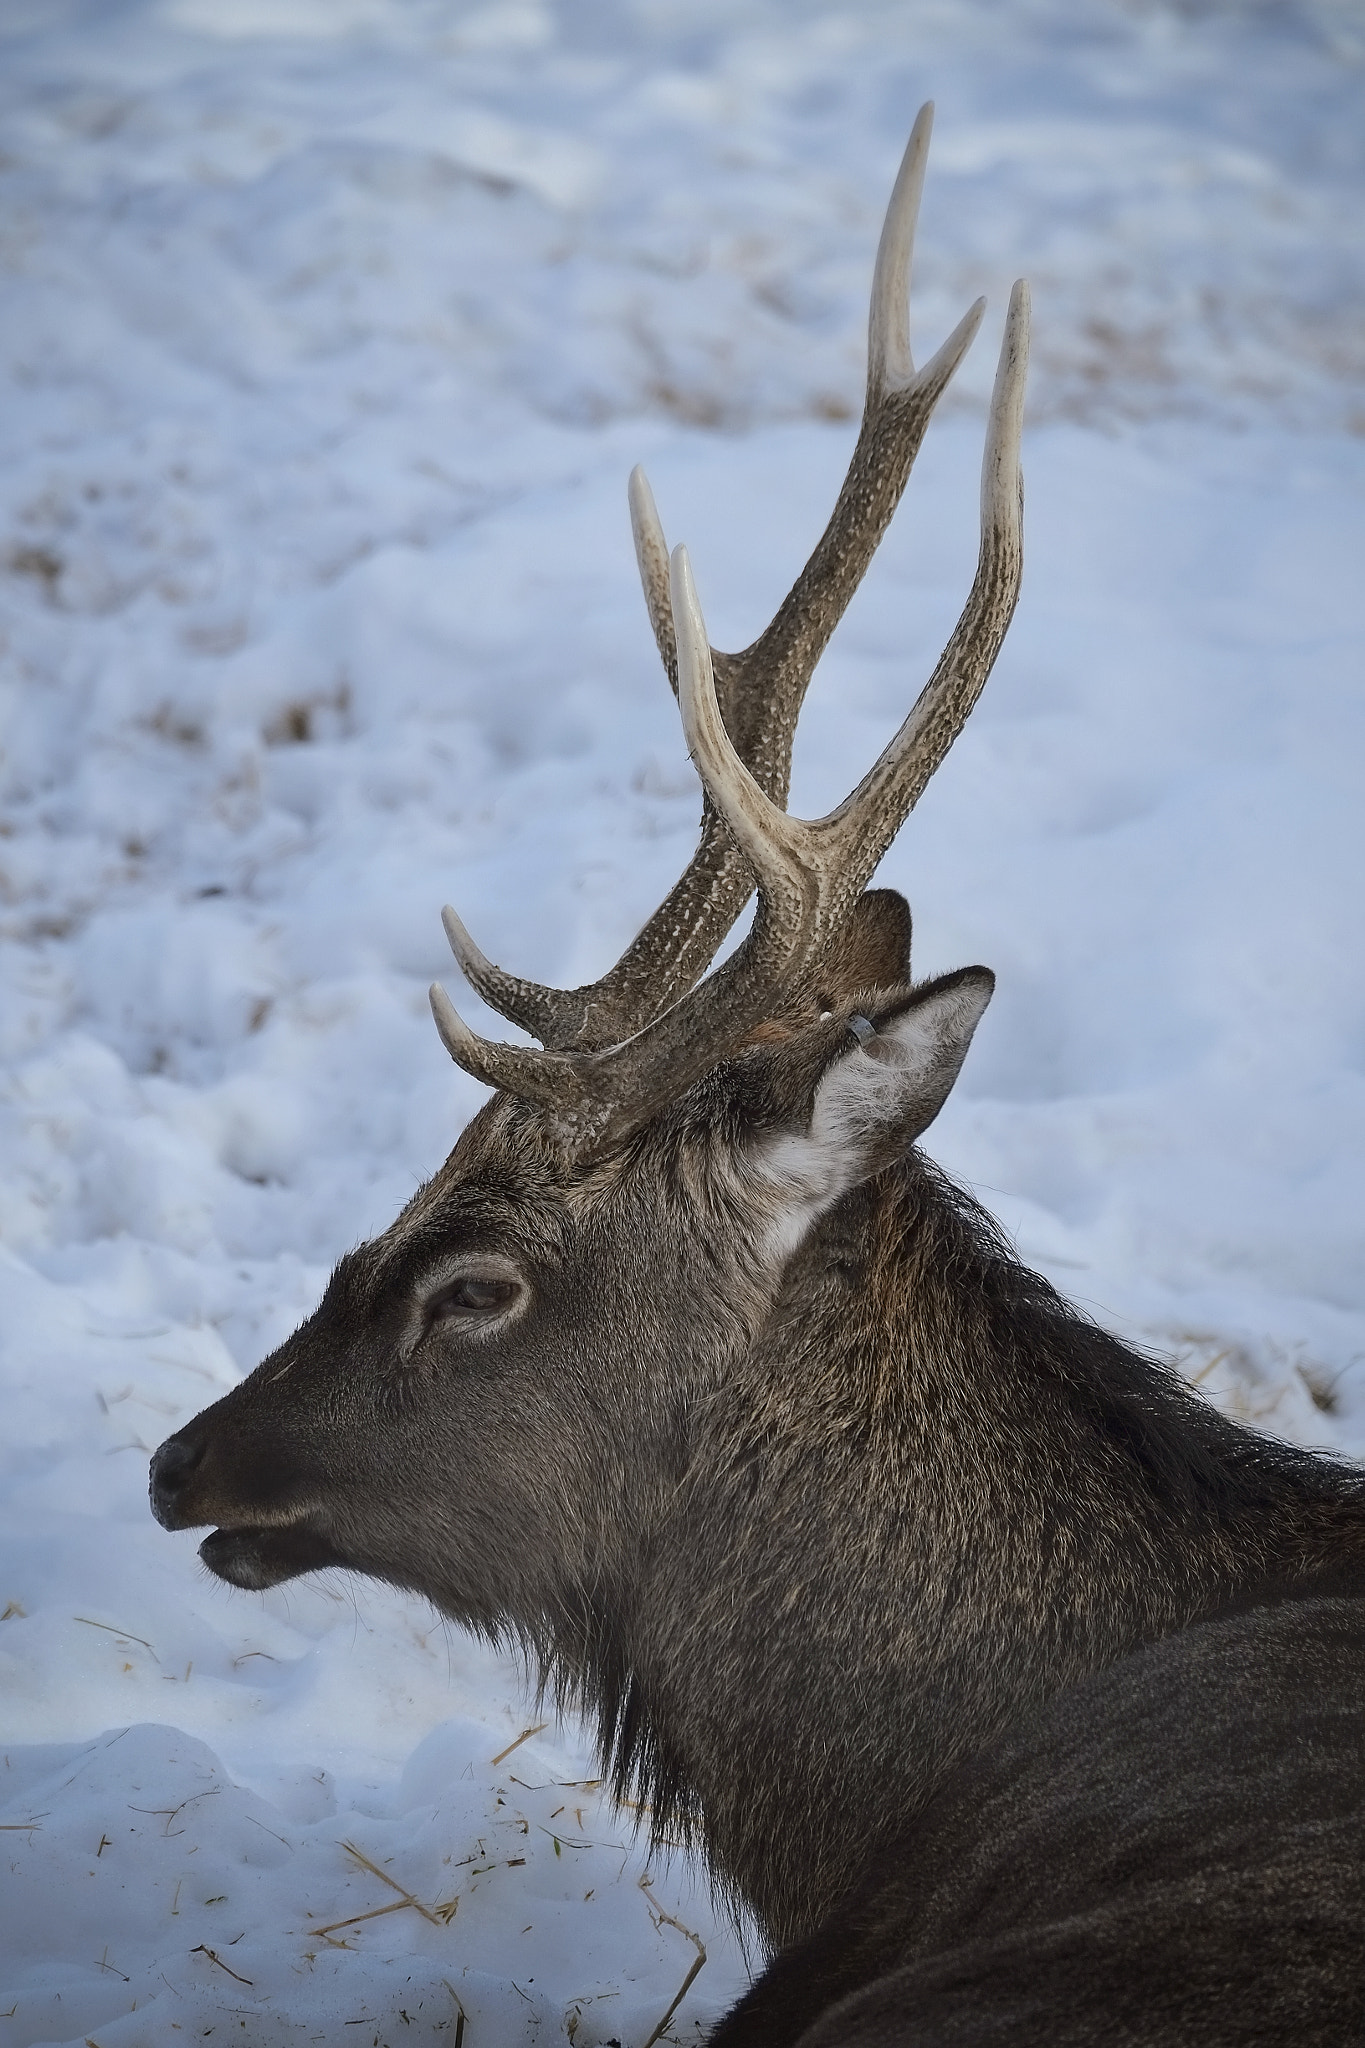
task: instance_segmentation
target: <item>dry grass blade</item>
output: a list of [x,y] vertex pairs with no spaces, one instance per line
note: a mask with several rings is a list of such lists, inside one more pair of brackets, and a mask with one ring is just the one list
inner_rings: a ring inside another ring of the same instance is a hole
[[253,1982],[240,1975],[223,1962],[215,1951],[203,1944],[198,1944],[190,1953],[203,1953],[213,1964],[247,1988],[253,1988]]
[[279,1835],[267,1826],[253,1815],[247,1814],[245,1818],[287,1849],[292,1846],[285,1837]]
[[548,1720],[525,1729],[509,1744],[490,1760],[490,1767],[496,1767],[515,1751],[522,1744],[533,1736],[541,1732],[549,1725]]
[[[404,1897],[382,1906],[353,1915],[321,1927],[307,1929],[309,1937],[328,1938],[339,1929],[353,1926],[407,1909],[416,1903]],[[331,1945],[342,1947],[342,1943],[332,1943]]]
[[[699,1936],[684,1926],[679,1920],[646,1898],[647,1908],[657,1928],[665,1923],[680,1933],[693,1944],[698,1953],[670,2004],[644,2043],[642,2048],[655,2048],[694,1981],[707,1961],[706,1949]],[[646,1878],[641,1880],[641,1889],[645,1890],[650,1880]]]
[[154,1659],[159,1662],[152,1645],[147,1641],[126,1630],[96,1621],[86,1617],[72,1616],[73,1620],[83,1625],[90,1626],[115,1635],[121,1639],[136,1643],[147,1649]]
[[456,2023],[453,2048],[463,2048],[467,2017],[459,1996],[448,1980],[441,1979],[451,1997],[456,2009]]
[[1231,1347],[1226,1347],[1213,1355],[1197,1373],[1190,1377],[1188,1384],[1192,1387],[1197,1387],[1212,1374],[1214,1370],[1230,1356]]

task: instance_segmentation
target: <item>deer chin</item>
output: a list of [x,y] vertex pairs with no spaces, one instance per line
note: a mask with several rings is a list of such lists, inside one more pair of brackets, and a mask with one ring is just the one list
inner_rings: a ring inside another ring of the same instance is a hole
[[217,1529],[199,1546],[199,1556],[207,1568],[226,1583],[245,1590],[265,1590],[307,1572],[346,1562],[323,1533],[303,1522],[281,1527],[226,1527]]

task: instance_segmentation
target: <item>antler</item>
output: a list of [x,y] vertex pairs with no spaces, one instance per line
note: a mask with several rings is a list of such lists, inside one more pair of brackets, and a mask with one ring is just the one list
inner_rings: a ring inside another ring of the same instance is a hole
[[[933,409],[979,328],[985,302],[978,300],[922,371],[914,370],[908,339],[908,282],[934,109],[928,103],[917,117],[895,182],[879,244],[871,296],[867,390],[858,440],[832,515],[814,551],[767,629],[737,655],[711,650],[723,721],[741,760],[773,803],[786,805],[793,735],[811,675],[899,503]],[[608,974],[594,984],[564,992],[513,976],[488,961],[452,910],[443,913],[447,935],[465,976],[486,1002],[552,1048],[600,1049],[631,1037],[680,998],[703,973],[754,889],[750,866],[708,792],[696,852],[678,882]],[[649,484],[638,466],[630,477],[630,507],[638,565],[655,638],[675,695],[678,689],[677,648],[670,601],[668,551]]]
[[[615,969],[589,990],[558,993],[507,975],[485,960],[450,909],[443,921],[467,977],[488,1002],[541,1036],[545,1052],[493,1042],[473,1035],[438,985],[430,993],[438,1029],[453,1058],[476,1078],[547,1107],[556,1133],[577,1151],[617,1143],[747,1038],[757,1024],[808,996],[821,962],[896,833],[961,728],[994,663],[1017,601],[1022,566],[1019,449],[1027,352],[1028,294],[1022,282],[1012,292],[992,401],[983,466],[980,554],[968,602],[933,674],[895,738],[847,800],[818,822],[792,819],[784,811],[792,732],[809,677],[903,490],[929,412],[980,321],[978,304],[918,378],[910,367],[904,290],[928,129],[928,108],[917,121],[893,196],[878,255],[870,324],[868,401],[857,449],[832,519],[805,570],[766,633],[740,657],[717,657],[710,648],[684,548],[673,551],[667,617],[662,609],[663,542],[642,477],[631,480],[642,575],[660,649],[675,676],[684,730],[707,795],[701,846],[684,875]],[[751,931],[736,952],[697,988],[693,984],[757,880],[759,902]],[[637,1014],[653,1018],[605,1047],[595,1044],[594,1021]],[[576,1043],[568,1038],[574,1005],[583,1022]],[[881,435],[891,446],[889,478],[877,444]],[[910,412],[917,414],[912,438],[901,431]],[[657,975],[645,1005],[642,976]]]

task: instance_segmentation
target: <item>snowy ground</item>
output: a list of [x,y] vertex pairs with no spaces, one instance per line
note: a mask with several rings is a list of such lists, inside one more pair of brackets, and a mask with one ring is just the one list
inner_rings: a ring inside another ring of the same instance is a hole
[[697,795],[633,581],[623,483],[644,459],[671,539],[688,539],[716,642],[742,645],[766,619],[822,523],[850,444],[870,257],[895,160],[920,99],[940,103],[917,272],[916,338],[932,346],[980,289],[995,308],[880,558],[816,682],[798,754],[794,808],[824,810],[867,765],[925,676],[970,579],[980,414],[1009,278],[1031,276],[1036,315],[1025,602],[969,732],[884,867],[914,898],[921,968],[989,961],[1000,990],[930,1150],[982,1192],[1034,1261],[1116,1327],[1175,1352],[1212,1395],[1286,1434],[1365,1453],[1365,983],[1358,902],[1362,855],[1365,37],[1355,2],[620,0],[5,0],[0,9],[0,655],[4,682],[0,1515],[0,2044],[457,2040],[481,2048],[563,2039],[641,2047],[695,1959],[689,1928],[709,1955],[671,2030],[690,2040],[746,1981],[743,1957],[684,1861],[645,1866],[625,1815],[596,1800],[582,1737],[550,1727],[501,1756],[533,1719],[515,1672],[381,1588],[317,1580],[260,1599],[227,1592],[145,1510],[146,1452],[293,1327],[342,1248],[386,1223],[479,1099],[438,1048],[424,986],[452,975],[437,916],[448,897],[505,964],[562,983],[601,971],[687,857]]

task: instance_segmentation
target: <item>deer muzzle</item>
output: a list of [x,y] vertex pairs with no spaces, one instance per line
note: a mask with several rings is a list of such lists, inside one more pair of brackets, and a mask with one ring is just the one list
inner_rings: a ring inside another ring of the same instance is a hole
[[310,1570],[345,1562],[338,1549],[318,1526],[297,1475],[273,1458],[256,1453],[245,1460],[229,1458],[205,1427],[206,1415],[160,1445],[150,1462],[149,1491],[151,1511],[164,1528],[175,1530],[219,1524],[199,1547],[200,1560],[218,1577],[239,1588],[260,1591]]

